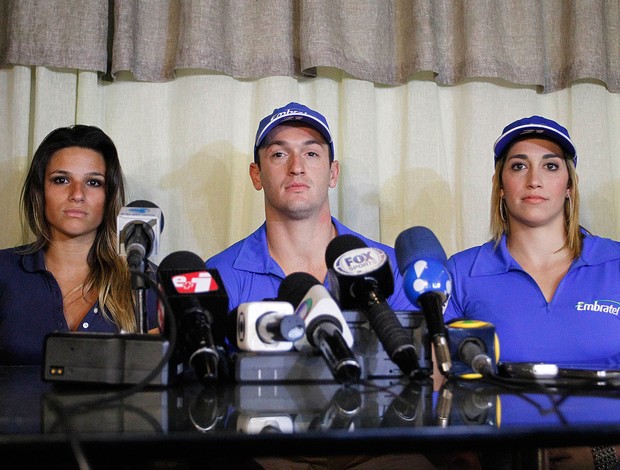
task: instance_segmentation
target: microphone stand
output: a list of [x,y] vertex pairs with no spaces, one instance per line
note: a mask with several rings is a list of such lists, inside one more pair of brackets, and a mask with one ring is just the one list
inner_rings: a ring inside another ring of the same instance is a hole
[[131,275],[132,288],[135,293],[135,299],[134,310],[137,328],[137,333],[147,333],[146,298],[146,285],[145,280],[146,264],[151,248],[151,239],[149,235],[152,231],[148,225],[140,223],[136,226],[131,237],[131,241],[126,248],[127,254],[127,262]]
[[144,280],[144,276],[146,271],[144,259],[139,263],[139,270],[131,270],[131,280],[132,288],[135,294],[134,311],[138,333],[148,333],[147,318],[147,311],[146,307],[147,303],[146,298],[146,284]]

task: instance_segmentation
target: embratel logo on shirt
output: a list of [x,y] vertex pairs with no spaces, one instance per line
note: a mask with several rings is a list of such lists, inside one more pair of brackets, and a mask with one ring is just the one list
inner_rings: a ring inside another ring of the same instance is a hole
[[578,302],[575,307],[577,311],[588,311],[606,313],[616,316],[619,316],[620,312],[620,302],[609,300],[596,300],[592,303]]

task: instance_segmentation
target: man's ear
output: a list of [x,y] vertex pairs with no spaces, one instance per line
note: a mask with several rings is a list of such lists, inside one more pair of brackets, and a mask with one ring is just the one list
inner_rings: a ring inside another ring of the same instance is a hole
[[330,165],[330,172],[329,187],[331,188],[335,188],[337,184],[339,176],[339,162],[335,159]]
[[254,162],[251,162],[249,168],[249,175],[251,179],[252,183],[256,190],[262,190],[263,186],[262,185],[260,168],[258,164]]

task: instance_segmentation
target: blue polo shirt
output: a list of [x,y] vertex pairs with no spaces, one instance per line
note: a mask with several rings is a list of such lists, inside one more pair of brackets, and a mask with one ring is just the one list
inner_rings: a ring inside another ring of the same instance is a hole
[[[24,255],[19,253],[24,247],[0,250],[0,365],[40,365],[43,361],[43,344],[45,335],[55,331],[68,332],[69,328],[63,313],[63,302],[61,290],[53,275],[45,268],[43,250]],[[105,318],[97,300],[81,321],[77,331],[84,332],[106,332],[115,333],[119,331],[116,325]],[[147,292],[147,309],[149,328],[157,326],[157,304],[156,295],[152,292]]]
[[620,363],[620,242],[585,234],[581,257],[575,260],[559,284],[551,302],[547,302],[536,282],[509,254],[504,236],[496,250],[492,242],[455,254],[448,260],[448,268],[452,277],[453,289],[444,314],[444,320],[471,319],[486,321],[495,325],[500,345],[500,360],[507,362],[585,363],[615,365]]
[[[232,310],[242,303],[253,301],[260,301],[267,298],[276,298],[279,286],[285,276],[283,270],[270,255],[268,249],[265,222],[254,233],[207,260],[206,265],[209,269],[217,269],[222,278],[229,297],[229,310]],[[394,249],[386,245],[371,240],[347,228],[336,219],[332,217],[332,221],[339,235],[349,234],[357,236],[369,246],[383,250],[389,257],[394,277],[394,294],[387,299],[390,306],[395,310],[409,311],[418,309],[413,307],[402,290],[402,279],[397,266]],[[328,288],[327,277],[323,283]]]

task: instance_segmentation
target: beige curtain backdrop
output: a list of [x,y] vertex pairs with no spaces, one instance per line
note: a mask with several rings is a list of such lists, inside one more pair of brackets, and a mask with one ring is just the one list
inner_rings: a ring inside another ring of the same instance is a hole
[[240,80],[217,74],[178,72],[175,80],[163,83],[136,82],[125,72],[113,84],[99,79],[96,72],[17,66],[0,72],[0,247],[14,246],[19,240],[18,193],[34,150],[46,134],[55,127],[77,123],[95,124],[106,131],[118,146],[129,189],[129,199],[148,199],[159,205],[165,213],[162,253],[155,261],[176,250],[191,250],[205,259],[250,233],[264,220],[262,195],[251,186],[248,174],[257,122],[274,108],[296,99],[324,113],[334,131],[336,155],[342,166],[340,183],[330,196],[335,215],[354,229],[391,245],[402,229],[424,224],[435,232],[449,254],[487,240],[493,143],[508,121],[538,113],[566,124],[578,148],[583,224],[595,233],[620,239],[620,124],[620,95],[610,93],[602,83],[579,82],[557,92],[541,94],[536,87],[515,86],[499,80],[470,80],[456,86],[440,86],[430,74],[420,74],[402,86],[381,86],[355,78],[334,69],[317,69],[317,79],[274,77],[252,80]]
[[250,184],[248,173],[257,122],[271,110],[295,99],[325,113],[335,134],[336,156],[343,166],[339,185],[330,195],[334,214],[354,229],[391,245],[402,229],[423,224],[436,232],[448,254],[487,241],[492,167],[492,144],[509,121],[538,113],[557,120],[569,128],[579,151],[583,225],[598,234],[620,239],[620,154],[620,48],[620,1],[611,0],[0,0],[0,247],[12,246],[20,242],[19,191],[35,148],[52,128],[79,123],[102,127],[117,143],[128,183],[129,199],[148,199],[162,207],[166,218],[161,257],[175,250],[191,250],[205,259],[250,233],[264,220],[262,197]]

